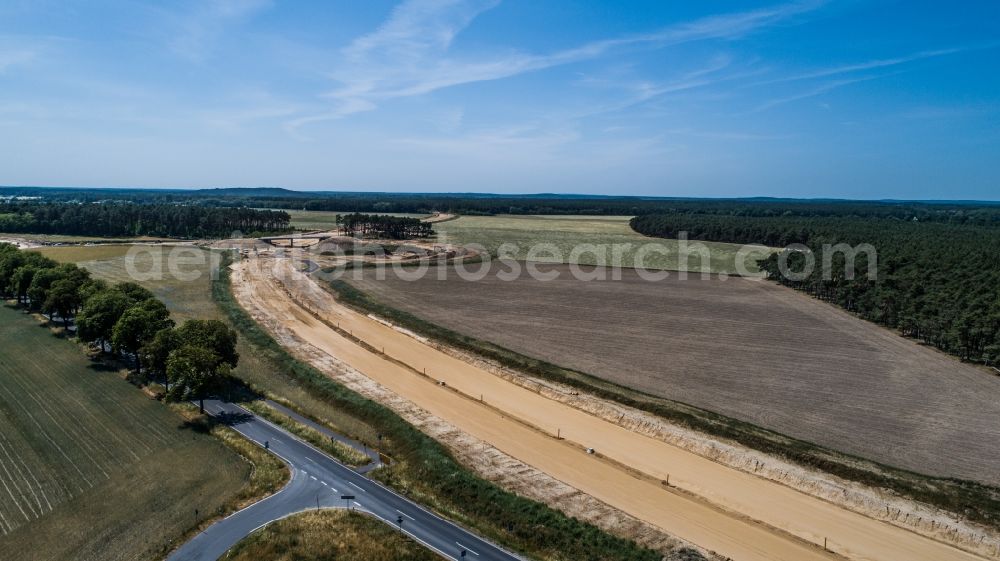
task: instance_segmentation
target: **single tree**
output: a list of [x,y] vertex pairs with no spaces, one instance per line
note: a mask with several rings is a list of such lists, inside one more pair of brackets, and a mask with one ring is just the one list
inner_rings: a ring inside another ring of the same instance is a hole
[[166,328],[158,331],[148,343],[141,349],[142,359],[147,366],[147,372],[155,376],[163,377],[165,385],[165,389],[169,394],[170,388],[170,379],[168,375],[166,366],[170,355],[173,351],[183,346],[183,342],[178,334],[178,330],[174,328]]
[[132,303],[140,303],[154,298],[154,294],[148,289],[134,282],[123,282],[116,285],[115,288],[127,296]]
[[167,361],[167,375],[175,384],[168,394],[168,398],[172,400],[189,399],[198,399],[200,411],[204,414],[204,400],[211,392],[219,387],[223,379],[228,375],[230,370],[227,364],[223,363],[216,354],[205,348],[190,345],[186,345],[171,352]]
[[40,269],[36,271],[26,292],[29,308],[36,311],[41,310],[48,296],[49,291],[54,283],[65,278],[62,272],[57,268],[48,268],[46,269]]
[[11,291],[15,296],[18,304],[22,304],[26,302],[28,297],[28,291],[31,285],[33,279],[38,270],[37,266],[26,264],[19,267],[13,272],[10,282]]
[[130,305],[130,299],[121,291],[113,288],[97,292],[86,299],[80,312],[77,317],[77,335],[82,341],[99,343],[103,351],[111,341],[114,327]]
[[20,267],[25,264],[25,253],[19,250],[11,244],[0,244],[0,291],[5,296],[13,293],[13,283],[11,282],[15,271]]
[[136,373],[141,373],[141,357],[139,352],[145,345],[151,341],[157,332],[163,329],[172,327],[174,323],[169,317],[169,312],[163,303],[153,297],[132,306],[125,310],[112,329],[111,343],[114,349],[119,352],[124,351],[132,355],[135,360]]
[[68,328],[70,318],[74,316],[80,304],[80,298],[78,287],[74,281],[69,279],[62,279],[54,282],[48,291],[45,300],[42,305],[42,312],[52,317],[58,315],[62,320],[65,327]]
[[238,365],[239,355],[236,349],[237,343],[237,333],[220,320],[189,320],[176,329],[177,334],[184,344],[204,347],[212,351],[219,357],[220,361],[226,363],[230,368],[234,368]]
[[[101,279],[89,279],[78,287],[78,298],[81,305],[89,300],[93,296],[98,293],[105,291],[109,289],[108,283]],[[75,310],[76,314],[81,310]]]

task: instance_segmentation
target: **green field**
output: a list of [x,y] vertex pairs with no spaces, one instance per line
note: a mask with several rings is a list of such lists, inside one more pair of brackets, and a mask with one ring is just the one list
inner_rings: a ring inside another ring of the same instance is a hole
[[[478,243],[495,255],[502,243],[516,244],[520,250],[513,257],[541,262],[575,263],[588,265],[603,264],[612,265],[618,263],[624,267],[635,267],[643,245],[648,253],[640,261],[649,269],[701,271],[701,263],[697,253],[693,252],[686,265],[679,257],[679,241],[645,237],[633,231],[628,223],[630,217],[622,216],[463,216],[455,220],[443,222],[435,225],[439,241],[464,245]],[[738,273],[735,263],[740,245],[709,242],[689,242],[691,247],[703,246],[709,250],[709,268],[711,272]],[[539,244],[550,244],[559,257],[553,258],[547,253],[530,255],[528,249]],[[756,260],[768,255],[765,249],[752,255],[746,261],[746,270],[751,273],[757,273]],[[599,255],[585,251],[574,254],[574,248],[581,249],[580,244],[591,244],[599,249]],[[622,248],[621,259],[615,259],[613,249],[616,245]]]
[[[349,214],[349,211],[315,211],[293,210],[285,210],[291,217],[291,224],[293,228],[305,230],[331,230],[337,227],[335,219],[338,214]],[[395,216],[412,217],[421,218],[427,215],[419,214],[389,213],[377,213]]]
[[54,336],[32,316],[0,306],[0,559],[126,560],[155,558],[196,522],[195,508],[200,520],[213,515],[243,489],[250,474],[250,466],[216,439],[184,427],[183,419],[169,408],[149,398],[118,375],[90,361],[79,346]]

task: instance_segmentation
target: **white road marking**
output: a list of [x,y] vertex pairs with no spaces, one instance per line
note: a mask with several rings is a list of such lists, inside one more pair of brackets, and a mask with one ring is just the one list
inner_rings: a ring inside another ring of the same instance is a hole
[[349,484],[355,487],[363,492],[366,492],[363,488],[352,482],[348,481],[348,485]]
[[318,479],[314,476],[310,475],[309,477],[313,480],[315,481]]
[[466,546],[465,546],[459,542],[454,542],[461,548],[479,557],[479,553]]
[[354,500],[353,504],[360,508],[364,508],[363,507],[359,502],[355,501]]
[[329,486],[328,485],[325,481],[321,481],[320,483],[325,486]]
[[415,521],[415,518],[397,509],[395,511],[404,517]]

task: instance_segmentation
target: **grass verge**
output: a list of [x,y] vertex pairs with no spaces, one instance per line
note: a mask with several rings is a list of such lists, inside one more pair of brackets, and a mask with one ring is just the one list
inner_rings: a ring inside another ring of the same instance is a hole
[[285,429],[333,457],[344,464],[356,467],[369,463],[369,457],[341,442],[331,440],[315,430],[296,421],[290,417],[278,411],[261,401],[251,401],[241,404],[242,406],[263,418]]
[[892,467],[834,451],[744,422],[679,402],[653,396],[586,374],[523,355],[509,349],[447,329],[404,311],[385,305],[345,281],[335,280],[329,285],[343,303],[367,313],[374,314],[417,333],[456,348],[476,354],[505,366],[545,379],[571,386],[603,398],[656,415],[674,423],[718,437],[729,439],[751,448],[770,454],[853,481],[890,490],[905,497],[925,503],[992,527],[1000,527],[1000,489],[967,480],[933,477]]
[[383,436],[382,447],[395,460],[392,467],[377,472],[383,482],[507,547],[537,558],[553,560],[652,561],[661,559],[661,554],[639,546],[632,541],[613,536],[592,525],[567,516],[539,502],[515,495],[477,476],[457,462],[443,445],[408,423],[391,410],[344,387],[314,368],[293,358],[237,304],[230,290],[229,267],[224,267],[213,287],[213,296],[241,336],[269,354],[281,368],[273,375],[288,377],[315,397],[376,429]]
[[256,561],[263,559],[270,561],[323,561],[327,560],[348,561],[439,561],[440,557],[399,532],[366,515],[351,511],[309,511],[278,521],[250,535],[231,549],[225,558],[229,561]]

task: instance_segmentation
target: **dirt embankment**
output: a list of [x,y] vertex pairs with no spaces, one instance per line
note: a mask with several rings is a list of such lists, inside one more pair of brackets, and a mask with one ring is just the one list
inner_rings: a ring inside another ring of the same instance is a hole
[[[388,393],[375,399],[416,407],[474,438],[492,443],[499,451],[636,518],[731,558],[797,561],[832,558],[821,549],[824,542],[836,553],[855,559],[926,561],[975,559],[979,557],[848,510],[774,482],[732,468],[549,397],[449,355],[337,304],[331,296],[285,263],[278,264],[283,283],[267,270],[248,272],[246,262],[237,269],[240,302],[267,326],[307,359],[339,378],[348,365],[356,380],[338,379],[372,393],[371,385]],[[375,347],[374,353],[336,331],[335,326]],[[418,374],[424,369],[443,386]],[[462,454],[481,459],[479,449]],[[584,446],[596,447],[598,454],[586,454]],[[331,371],[330,360],[339,365],[338,373]],[[304,301],[313,312],[306,312],[298,303]]]

